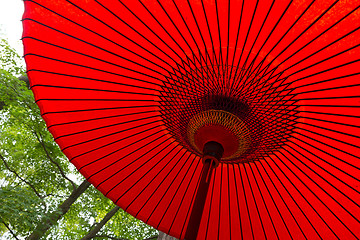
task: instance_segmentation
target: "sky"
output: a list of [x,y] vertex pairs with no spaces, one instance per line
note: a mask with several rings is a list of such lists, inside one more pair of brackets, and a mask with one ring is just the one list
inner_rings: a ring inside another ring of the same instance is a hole
[[0,36],[3,38],[7,38],[11,46],[16,49],[21,56],[23,53],[23,49],[21,41],[22,31],[22,25],[21,20],[24,9],[23,2],[22,0],[0,0]]

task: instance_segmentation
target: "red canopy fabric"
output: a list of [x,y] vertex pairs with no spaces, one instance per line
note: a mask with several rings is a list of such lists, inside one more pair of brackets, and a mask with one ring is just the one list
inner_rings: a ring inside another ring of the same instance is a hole
[[237,116],[246,127],[251,143],[240,157],[222,161],[214,170],[199,229],[198,239],[360,239],[360,75],[360,3],[356,0],[295,0],[291,1],[249,0],[172,0],[144,1],[90,0],[25,0],[23,44],[29,79],[38,105],[50,131],[66,156],[88,180],[107,197],[129,213],[156,228],[177,238],[184,238],[202,167],[201,156],[187,140],[188,122],[196,115],[212,109],[229,112]]

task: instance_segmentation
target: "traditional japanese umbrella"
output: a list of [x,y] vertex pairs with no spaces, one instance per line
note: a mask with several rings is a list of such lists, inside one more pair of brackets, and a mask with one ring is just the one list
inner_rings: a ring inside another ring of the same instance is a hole
[[360,19],[359,0],[297,0],[290,1],[250,0],[156,0],[139,1],[93,0],[26,0],[25,5],[23,40],[28,73],[36,101],[51,133],[62,150],[83,175],[108,198],[134,216],[162,231],[178,238],[195,239],[256,239],[264,238],[353,239],[360,238],[360,146],[360,75]]

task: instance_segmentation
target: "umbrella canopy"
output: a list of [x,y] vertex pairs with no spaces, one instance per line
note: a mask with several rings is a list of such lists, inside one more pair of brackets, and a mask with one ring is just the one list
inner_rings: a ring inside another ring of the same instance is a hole
[[29,79],[37,103],[50,131],[66,156],[93,185],[116,204],[134,216],[162,231],[178,238],[184,238],[201,177],[203,149],[205,142],[214,141],[222,145],[223,154],[209,178],[209,187],[199,227],[197,239],[276,239],[353,239],[360,238],[360,110],[360,9],[359,0],[307,0],[278,1],[264,0],[150,0],[146,1],[96,0],[25,0],[23,41]]

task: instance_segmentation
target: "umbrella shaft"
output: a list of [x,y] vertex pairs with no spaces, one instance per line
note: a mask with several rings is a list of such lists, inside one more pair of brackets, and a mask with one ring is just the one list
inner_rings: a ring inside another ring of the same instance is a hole
[[214,166],[213,161],[205,161],[203,165],[200,182],[197,191],[189,220],[187,228],[185,235],[185,239],[188,240],[194,240],[196,239],[200,224],[202,216],[207,195],[211,176]]

